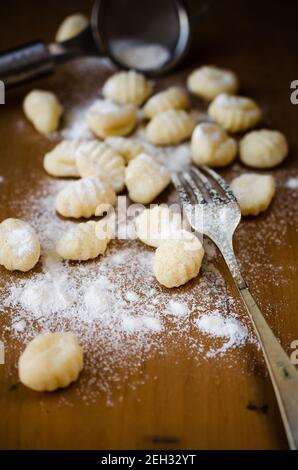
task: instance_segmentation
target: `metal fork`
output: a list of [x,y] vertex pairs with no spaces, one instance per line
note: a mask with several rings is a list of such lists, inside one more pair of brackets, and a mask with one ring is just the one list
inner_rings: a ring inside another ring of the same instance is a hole
[[[233,236],[241,218],[240,208],[232,191],[225,181],[214,171],[206,167],[199,169],[191,167],[189,169],[173,175],[172,180],[180,198],[185,213],[191,226],[198,232],[208,236],[215,244],[221,252],[230,271],[239,293],[245,305],[247,312],[252,323],[261,346],[274,390],[287,436],[290,449],[297,450],[298,446],[298,373],[267,323],[249,290],[247,285],[241,274],[235,255],[233,247]],[[203,214],[203,225],[201,219],[198,215],[197,208],[201,209],[198,213]]]

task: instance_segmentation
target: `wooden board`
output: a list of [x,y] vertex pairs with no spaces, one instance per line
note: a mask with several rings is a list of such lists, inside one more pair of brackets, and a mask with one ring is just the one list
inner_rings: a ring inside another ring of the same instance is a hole
[[[202,361],[198,364],[183,348],[164,356],[153,357],[145,361],[139,374],[144,378],[144,384],[132,390],[129,379],[122,382],[123,401],[116,401],[110,408],[100,396],[95,403],[86,405],[76,393],[76,386],[52,395],[35,393],[18,384],[16,365],[20,345],[11,340],[5,344],[6,364],[0,366],[1,393],[0,398],[0,448],[5,449],[140,449],[146,448],[195,449],[286,449],[287,444],[274,396],[261,356],[253,344],[238,351],[230,351],[228,357]],[[195,40],[190,57],[182,70],[157,82],[160,89],[171,83],[182,83],[189,72],[197,64],[212,63],[234,69],[240,76],[242,93],[254,97],[264,109],[264,125],[284,131],[291,145],[291,153],[288,159],[275,173],[278,180],[278,193],[271,210],[257,219],[244,221],[236,238],[236,248],[244,273],[256,298],[268,321],[287,352],[291,353],[291,341],[298,339],[297,286],[297,192],[286,189],[285,184],[289,176],[297,175],[298,134],[296,129],[298,108],[290,103],[290,83],[298,77],[296,50],[297,38],[296,15],[291,2],[275,3],[267,1],[261,2],[211,2],[210,11],[197,23]],[[0,219],[18,215],[13,212],[39,182],[48,180],[42,169],[42,156],[53,144],[37,134],[24,119],[21,108],[22,99],[30,85],[12,94],[8,94],[6,104],[0,107],[0,173],[6,179],[0,186]],[[53,36],[58,22],[69,12],[87,10],[91,2],[75,1],[51,1],[47,13],[39,1],[10,1],[1,7],[0,26],[0,48],[9,47],[38,36],[50,40]],[[75,78],[75,66],[62,67],[54,77],[40,82],[34,86],[55,90],[65,101],[87,87]],[[227,270],[222,260],[218,259],[215,266],[224,274],[227,291],[236,294]],[[99,89],[105,76],[93,76],[91,71],[86,83],[94,90]],[[0,269],[0,283],[7,283],[8,276],[5,270]],[[57,400],[64,396],[69,404],[57,407]],[[221,172],[229,179],[236,168],[232,168]],[[4,332],[6,321],[2,315],[1,327]],[[203,112],[206,107],[197,100],[197,104]],[[246,321],[245,313],[240,310],[241,318]]]

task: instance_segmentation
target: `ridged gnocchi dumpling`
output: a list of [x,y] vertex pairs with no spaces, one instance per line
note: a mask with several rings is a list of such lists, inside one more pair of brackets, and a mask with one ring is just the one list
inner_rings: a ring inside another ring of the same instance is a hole
[[123,157],[114,151],[107,143],[95,141],[86,141],[80,145],[76,153],[76,164],[78,172],[81,177],[96,176],[108,182],[116,192],[122,191],[124,187],[125,171],[125,163]]
[[125,182],[129,193],[129,197],[135,202],[147,204],[154,200],[168,185],[170,182],[170,175],[167,169],[161,165],[152,157],[144,153],[142,153],[134,159],[130,161],[126,169]]
[[47,153],[44,157],[43,165],[45,170],[51,175],[57,177],[78,177],[79,175],[76,164],[76,158],[75,160],[76,153],[81,143],[80,141],[76,140],[65,140],[56,145],[54,149]]
[[237,177],[232,181],[230,186],[238,201],[242,215],[257,215],[261,212],[265,211],[269,206],[275,193],[276,187],[274,178],[270,175],[263,175],[252,173],[247,173]]
[[261,110],[257,104],[250,98],[239,96],[233,96],[226,94],[220,94],[211,103],[208,110],[210,116],[227,131],[232,132],[241,132],[253,127],[261,120],[262,114]]
[[60,118],[63,112],[63,107],[54,93],[41,90],[33,90],[25,97],[23,105],[24,112],[29,121],[31,121],[35,128],[40,132],[44,134],[50,133],[56,131],[59,125]]
[[48,333],[42,334],[33,339],[26,347],[24,351],[20,356],[18,365],[19,369],[19,377],[21,382],[28,387],[36,391],[52,391],[69,386],[72,382],[76,381],[83,367],[83,352],[75,336],[70,332],[57,332],[55,333]]
[[198,275],[204,254],[204,250],[202,245],[198,238],[193,234],[185,231],[185,236],[179,239],[173,240],[166,240],[161,243],[155,252],[154,263],[154,273],[158,282],[168,288],[179,287]]
[[150,98],[145,105],[143,109],[144,115],[146,118],[151,119],[156,115],[166,111],[170,109],[186,109],[188,106],[188,97],[186,92],[182,88],[174,86],[158,93]]
[[180,213],[171,211],[168,207],[160,206],[156,206],[149,209],[145,209],[135,220],[136,234],[141,241],[146,244],[153,247],[158,247],[163,240],[175,239],[179,237],[179,234],[183,228],[182,218]]
[[132,104],[138,106],[142,104],[150,95],[152,92],[152,85],[147,80],[145,76],[132,70],[128,71],[122,71],[113,75],[106,81],[102,90],[103,96],[106,98],[121,104]]
[[239,84],[237,76],[232,71],[223,69],[213,66],[203,66],[193,71],[188,78],[187,83],[188,89],[194,94],[207,100],[211,100],[221,93],[235,94],[238,90]]
[[64,19],[59,28],[56,34],[56,42],[62,42],[68,40],[76,36],[82,32],[88,26],[89,22],[86,16],[82,14],[77,13],[68,16]]
[[[66,187],[59,192],[56,198],[56,209],[59,214],[65,217],[78,218],[89,218],[94,215],[103,215],[101,214],[107,210],[103,206],[108,206],[115,205],[116,201],[116,196],[115,192],[111,186],[105,182],[94,176],[90,176],[68,184]],[[99,209],[102,207],[102,211]]]
[[146,133],[148,140],[155,145],[175,145],[190,137],[196,124],[195,119],[189,114],[183,110],[175,110],[171,109],[169,110],[157,115],[151,120],[147,126]]
[[281,132],[263,129],[255,131],[249,133],[243,137],[240,143],[240,158],[242,162],[248,166],[262,169],[275,167],[285,159],[289,150],[287,141],[285,137]]
[[195,129],[192,135],[191,144],[191,153],[193,162],[197,165],[201,166],[206,165],[212,167],[221,167],[230,164],[235,158],[237,154],[237,144],[235,139],[231,138],[221,126],[213,123],[200,123]]
[[27,223],[19,219],[9,218],[0,223],[0,265],[2,265],[8,270],[12,271],[16,270],[26,272],[32,269],[38,262],[40,255],[40,245],[38,237],[33,227],[32,227]]
[[119,154],[124,158],[127,163],[141,153],[145,152],[145,147],[142,142],[134,138],[118,137],[108,137],[105,142]]
[[[70,229],[61,237],[56,246],[56,251],[63,259],[72,260],[83,261],[96,258],[104,253],[110,240],[110,232],[108,227],[104,225],[102,221],[97,222],[93,221],[89,221],[87,222],[78,224],[74,227]],[[99,230],[100,229],[101,236],[98,236]]]
[[98,100],[88,109],[86,117],[88,128],[97,136],[104,139],[109,136],[124,136],[130,133],[136,125],[137,119],[137,109],[131,104],[120,105],[108,100]]

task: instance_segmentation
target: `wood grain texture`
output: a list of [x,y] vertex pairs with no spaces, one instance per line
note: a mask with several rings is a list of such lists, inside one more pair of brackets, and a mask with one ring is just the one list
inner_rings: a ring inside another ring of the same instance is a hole
[[[226,358],[196,363],[183,349],[170,351],[166,357],[155,357],[145,363],[141,372],[146,379],[143,385],[134,390],[124,381],[124,399],[110,407],[100,397],[95,404],[86,406],[75,392],[75,386],[53,394],[37,394],[18,384],[15,364],[19,353],[19,345],[9,342],[6,346],[6,364],[0,366],[1,393],[0,398],[0,449],[141,449],[145,448],[192,449],[286,449],[287,445],[272,388],[260,354],[252,344],[239,351],[230,351]],[[210,2],[210,9],[197,25],[194,43],[189,59],[182,69],[171,76],[159,80],[158,89],[172,83],[182,83],[193,66],[209,63],[231,68],[240,75],[242,93],[257,99],[264,111],[264,125],[286,132],[291,146],[291,155],[277,172],[281,180],[297,168],[298,137],[297,130],[298,107],[290,103],[290,82],[298,78],[296,50],[298,42],[294,2],[246,1]],[[292,340],[298,339],[297,292],[298,271],[297,226],[287,224],[281,245],[269,239],[263,252],[255,254],[257,220],[247,219],[243,224],[248,242],[236,237],[236,249],[251,289],[272,328],[288,353]],[[22,99],[29,86],[7,96],[6,104],[0,107],[0,173],[8,182],[0,187],[0,220],[12,215],[14,200],[21,201],[36,184],[37,178],[46,178],[41,167],[42,156],[53,144],[37,134],[24,119],[21,108]],[[0,48],[7,48],[39,36],[51,41],[59,22],[68,12],[88,10],[92,2],[51,0],[46,13],[44,6],[36,0],[24,2],[13,0],[1,5],[0,28]],[[71,76],[71,66],[61,67],[53,78],[37,82],[35,86],[59,91],[66,100]],[[294,204],[289,191],[277,196],[270,211],[280,217],[281,196],[288,206]],[[236,293],[226,267],[221,259],[215,265],[225,276],[228,291]],[[73,406],[57,406],[57,398],[64,396]],[[240,252],[245,245],[251,252],[252,261]],[[99,88],[104,77],[93,78],[93,86]],[[254,275],[250,267],[253,260],[261,271]],[[286,282],[275,284],[280,269]],[[0,268],[0,282],[7,281],[7,273]],[[221,173],[229,179],[234,169],[227,169]],[[265,213],[258,220],[263,224],[270,218]],[[5,318],[1,316],[1,335],[5,330]],[[270,258],[272,273],[264,262]],[[18,125],[25,125],[21,134],[18,130]],[[268,223],[268,231],[276,229]],[[80,86],[74,81],[71,88]]]

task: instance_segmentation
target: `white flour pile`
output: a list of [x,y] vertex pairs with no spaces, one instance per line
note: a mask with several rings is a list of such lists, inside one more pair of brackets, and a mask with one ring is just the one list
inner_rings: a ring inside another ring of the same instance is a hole
[[112,45],[113,52],[115,56],[120,62],[128,67],[135,68],[146,71],[151,69],[160,67],[168,61],[170,57],[168,49],[158,44],[149,43],[149,44],[128,40],[120,40],[118,41],[114,41]]
[[[0,293],[0,297],[4,310],[14,312],[6,332],[19,339],[21,344],[25,343],[41,331],[72,330],[77,334],[85,352],[86,363],[85,372],[77,386],[78,392],[89,401],[96,398],[98,393],[105,392],[109,403],[113,399],[110,392],[115,385],[123,383],[133,375],[140,372],[143,362],[155,354],[166,354],[169,348],[175,348],[182,344],[186,345],[190,354],[196,357],[198,361],[224,353],[254,340],[238,316],[239,304],[227,293],[224,279],[211,263],[216,254],[211,244],[207,244],[207,257],[201,275],[193,284],[191,290],[187,292],[183,289],[165,290],[156,282],[152,273],[152,259],[154,251],[137,241],[112,242],[106,254],[100,259],[83,263],[64,263],[53,251],[55,242],[62,232],[75,222],[62,221],[54,214],[54,197],[66,182],[50,180],[48,185],[44,184],[27,199],[26,206],[18,215],[32,224],[38,231],[43,249],[42,266],[39,272],[29,273],[17,279],[11,276],[9,284]],[[218,311],[222,316],[226,334],[222,335],[222,325],[218,324],[218,331],[206,329],[206,318],[218,317]],[[210,335],[222,341],[217,348],[204,345],[204,337]],[[92,384],[93,396],[89,391]],[[204,321],[203,328],[200,318]]]

